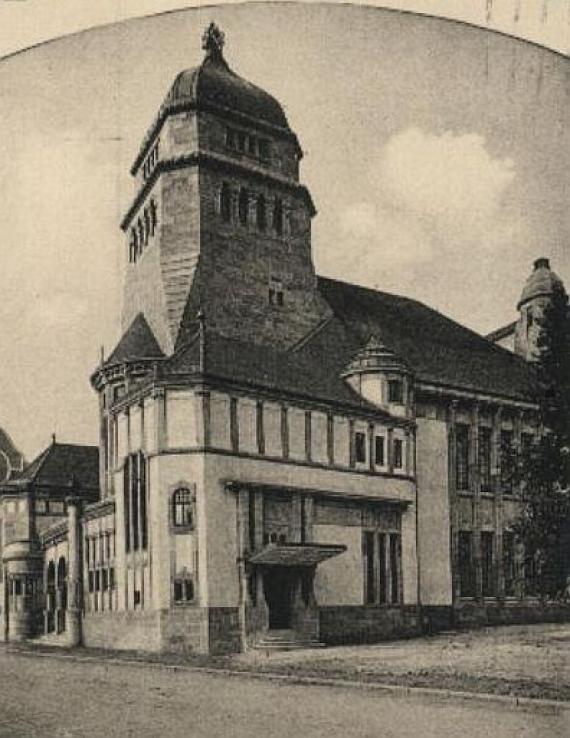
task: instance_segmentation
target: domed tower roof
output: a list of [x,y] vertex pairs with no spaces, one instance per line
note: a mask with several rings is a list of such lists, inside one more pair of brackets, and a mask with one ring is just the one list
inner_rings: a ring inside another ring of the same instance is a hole
[[408,374],[412,372],[406,362],[398,356],[375,336],[371,336],[368,341],[357,353],[350,362],[342,373],[343,378],[356,374],[363,373],[389,371],[395,371]]
[[537,297],[550,296],[559,291],[566,292],[562,281],[550,268],[550,264],[547,258],[542,257],[535,261],[533,271],[527,280],[523,289],[517,308],[520,309],[524,304]]
[[236,113],[282,128],[289,128],[283,109],[277,100],[265,91],[240,77],[231,70],[223,56],[224,35],[213,22],[204,32],[202,45],[207,54],[200,66],[184,70],[177,75],[163,105],[168,106],[192,103],[201,108],[212,106]]

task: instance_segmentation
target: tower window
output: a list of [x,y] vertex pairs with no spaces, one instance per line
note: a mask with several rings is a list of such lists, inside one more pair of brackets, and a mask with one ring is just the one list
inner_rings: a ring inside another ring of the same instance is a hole
[[378,466],[384,466],[385,462],[385,441],[384,436],[375,436],[375,464]]
[[278,235],[281,235],[283,231],[283,206],[281,198],[276,197],[274,202],[273,215],[273,227],[275,231]]
[[258,149],[259,155],[261,159],[269,159],[269,141],[266,139],[258,139]]
[[398,404],[403,404],[403,382],[400,380],[388,380],[388,402]]
[[154,199],[151,199],[150,204],[150,231],[151,235],[154,235],[157,223],[157,208]]
[[265,197],[263,194],[259,194],[257,200],[257,207],[256,205],[257,212],[257,224],[260,231],[265,231],[267,223],[266,222],[266,206]]
[[395,439],[393,447],[393,464],[395,469],[402,469],[403,463],[403,441],[400,439]]
[[231,219],[231,190],[229,185],[224,182],[221,189],[220,196],[220,210],[223,221],[229,222]]
[[245,133],[241,131],[237,133],[237,145],[238,149],[241,153],[245,151],[246,141],[246,135]]
[[236,133],[234,129],[228,128],[226,130],[226,146],[233,149],[236,145]]
[[356,462],[361,463],[366,463],[366,435],[362,432],[356,432],[354,437],[355,443],[355,458]]
[[144,207],[144,216],[143,214],[144,222],[144,240],[145,246],[148,242],[151,228],[150,223],[150,219],[148,209]]
[[242,187],[239,194],[239,207],[238,205],[240,223],[245,226],[248,222],[249,195],[247,189]]
[[269,304],[275,307],[282,307],[284,304],[284,298],[283,285],[281,281],[275,277],[271,277],[270,282],[269,290],[268,294]]

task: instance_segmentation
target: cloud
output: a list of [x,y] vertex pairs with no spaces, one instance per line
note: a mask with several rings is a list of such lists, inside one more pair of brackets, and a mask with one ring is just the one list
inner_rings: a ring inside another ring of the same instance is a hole
[[[518,223],[511,218],[505,205],[506,194],[516,175],[513,160],[506,158],[496,158],[487,150],[485,137],[474,133],[456,134],[449,132],[434,134],[412,127],[394,134],[379,152],[368,172],[369,199],[349,205],[339,216],[341,233],[351,244],[351,261],[360,263],[360,271],[366,271],[366,263],[380,252],[400,264],[429,260],[447,247],[493,248],[517,238]],[[355,248],[360,258],[355,259]]]

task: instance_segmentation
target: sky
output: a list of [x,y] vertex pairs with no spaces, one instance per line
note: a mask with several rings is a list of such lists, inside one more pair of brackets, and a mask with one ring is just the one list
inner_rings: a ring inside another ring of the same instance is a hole
[[[345,6],[257,4],[188,10],[128,21],[63,38],[0,61],[0,255],[0,321],[0,423],[30,459],[49,442],[53,431],[61,441],[97,443],[97,399],[87,380],[97,364],[101,344],[108,355],[118,339],[124,245],[118,224],[134,193],[128,171],[142,137],[178,71],[201,62],[200,38],[203,28],[213,19],[226,31],[226,58],[236,72],[271,92],[281,102],[305,152],[301,173],[318,207],[313,229],[314,256],[319,273],[419,299],[483,334],[515,318],[516,302],[535,257],[549,255],[556,271],[570,285],[568,238],[570,63],[564,56],[521,41],[461,24],[392,10]],[[547,18],[568,7],[551,0]],[[23,43],[31,38],[15,23]],[[0,49],[10,50],[2,30]]]

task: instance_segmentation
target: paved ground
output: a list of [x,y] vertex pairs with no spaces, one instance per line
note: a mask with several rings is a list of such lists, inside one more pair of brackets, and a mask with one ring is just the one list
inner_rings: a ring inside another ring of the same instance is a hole
[[508,694],[553,699],[570,700],[570,624],[544,624],[540,625],[499,627],[365,646],[349,646],[302,652],[298,651],[276,653],[265,657],[254,651],[237,658],[248,664],[280,671],[315,673],[323,675],[339,675],[371,681],[383,681]]
[[190,736],[194,738],[259,736],[265,738],[301,736],[305,738],[326,737],[370,736],[386,738],[454,738],[459,735],[463,738],[566,738],[570,733],[570,711],[551,709],[537,711],[490,703],[439,701],[414,697],[398,697],[352,689],[284,685],[258,680],[173,671],[146,666],[66,660],[12,653],[0,648],[0,738],[78,738],[82,736],[115,736],[140,738]]

